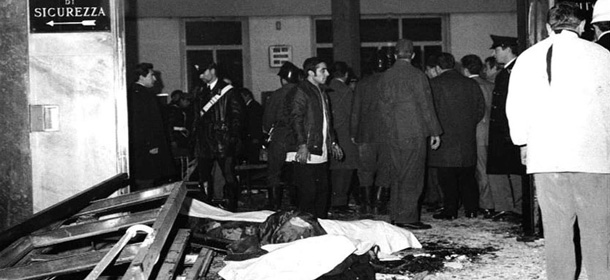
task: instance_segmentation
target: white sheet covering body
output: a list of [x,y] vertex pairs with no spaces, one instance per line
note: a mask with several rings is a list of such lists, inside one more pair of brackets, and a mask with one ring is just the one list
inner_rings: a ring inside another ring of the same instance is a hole
[[[352,253],[361,255],[371,249],[375,245],[379,246],[379,257],[386,256],[407,248],[422,248],[421,244],[411,232],[383,221],[367,220],[343,221],[319,219],[320,224],[329,234],[281,244],[270,244],[262,247],[270,253],[257,258],[239,262],[227,261],[225,267],[219,272],[220,276],[227,280],[262,280],[285,279],[308,280],[315,279],[332,269]],[[187,198],[180,213],[191,216],[221,221],[227,221],[264,222],[268,216],[275,212],[269,211],[259,211],[234,213],[217,208],[200,201]]]

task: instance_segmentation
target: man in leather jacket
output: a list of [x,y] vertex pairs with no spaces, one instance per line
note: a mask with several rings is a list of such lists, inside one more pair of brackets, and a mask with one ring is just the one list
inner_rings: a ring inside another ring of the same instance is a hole
[[323,87],[329,74],[325,62],[316,57],[305,59],[303,69],[307,76],[305,80],[299,83],[286,97],[286,107],[289,113],[289,124],[292,136],[288,138],[292,146],[292,150],[287,153],[286,161],[294,163],[294,178],[297,185],[297,208],[302,211],[309,212],[319,218],[327,218],[329,194],[330,190],[328,180],[328,154],[332,154],[336,158],[343,158],[343,153],[335,138],[332,126],[328,97]]
[[214,63],[204,67],[199,67],[198,72],[202,85],[195,90],[195,113],[197,118],[194,125],[195,137],[195,154],[198,160],[199,183],[203,190],[203,199],[210,203],[214,196],[214,191],[212,170],[215,162],[219,165],[226,183],[224,187],[224,197],[228,202],[226,206],[229,211],[236,211],[239,189],[235,171],[235,157],[241,145],[242,128],[244,121],[244,102],[240,95],[228,84],[218,77],[218,66]]

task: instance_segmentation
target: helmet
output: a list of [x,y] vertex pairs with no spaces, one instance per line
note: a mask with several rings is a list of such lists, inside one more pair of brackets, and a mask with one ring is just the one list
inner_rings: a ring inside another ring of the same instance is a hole
[[300,72],[301,72],[299,68],[290,62],[286,61],[281,67],[278,73],[278,76],[283,79],[290,83],[298,83],[300,80]]
[[604,21],[610,21],[610,0],[598,0],[595,4],[594,6],[591,23],[594,23]]

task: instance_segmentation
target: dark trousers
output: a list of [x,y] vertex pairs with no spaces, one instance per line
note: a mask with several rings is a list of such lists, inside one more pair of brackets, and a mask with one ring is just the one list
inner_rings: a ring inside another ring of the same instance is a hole
[[469,167],[438,167],[438,175],[439,183],[443,192],[444,213],[451,215],[457,215],[460,201],[462,202],[466,212],[471,212],[475,213],[478,211],[479,191],[475,176],[475,166],[471,166]]
[[224,198],[229,200],[228,208],[234,211],[237,206],[237,202],[239,191],[239,186],[235,171],[235,163],[233,157],[216,158],[204,158],[198,157],[199,184],[203,187],[206,181],[209,189],[205,190],[205,197],[208,202],[214,198],[214,184],[213,186],[214,179],[212,174],[212,170],[215,162],[218,162],[223,176],[226,182],[224,188]]
[[281,180],[283,168],[285,164],[286,156],[286,150],[285,143],[280,141],[274,141],[276,142],[271,142],[267,151],[268,153],[268,157],[267,161],[268,165],[267,174],[267,183],[271,186],[276,186],[281,184]]
[[382,155],[386,158],[390,159],[392,164],[391,182],[390,205],[389,212],[391,220],[400,223],[412,223],[420,221],[420,213],[419,200],[423,191],[424,183],[424,178],[426,165],[425,161],[426,157],[426,138],[411,138],[400,141],[396,141],[384,144]]
[[296,186],[297,198],[297,208],[302,211],[310,213],[314,215],[318,218],[326,218],[329,204],[330,191],[328,179],[328,163],[314,164],[306,164],[294,163],[294,177]]
[[352,180],[356,169],[330,169],[332,195],[331,196],[331,206],[347,206],[349,202],[349,194],[352,183]]

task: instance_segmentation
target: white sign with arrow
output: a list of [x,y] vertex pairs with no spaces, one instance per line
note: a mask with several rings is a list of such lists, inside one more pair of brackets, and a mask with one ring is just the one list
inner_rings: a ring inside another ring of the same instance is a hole
[[56,22],[52,20],[46,23],[46,24],[50,26],[61,25],[74,25],[91,26],[95,26],[96,24],[96,20],[83,20],[79,22]]

